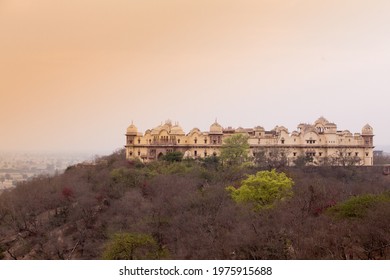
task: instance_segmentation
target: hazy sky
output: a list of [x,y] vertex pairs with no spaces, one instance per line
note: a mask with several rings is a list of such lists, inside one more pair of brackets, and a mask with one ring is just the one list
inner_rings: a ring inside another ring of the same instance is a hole
[[292,132],[300,122],[314,122],[320,115],[337,124],[339,128],[359,132],[366,123],[373,125],[376,145],[390,144],[389,108],[390,100],[390,1],[386,0],[196,0],[0,0],[0,150],[110,152],[125,145],[125,129],[132,121],[142,131],[155,126],[168,119],[179,122],[187,133],[193,126],[206,131],[216,118],[222,126],[251,127],[259,124],[270,130],[276,125],[284,125]]

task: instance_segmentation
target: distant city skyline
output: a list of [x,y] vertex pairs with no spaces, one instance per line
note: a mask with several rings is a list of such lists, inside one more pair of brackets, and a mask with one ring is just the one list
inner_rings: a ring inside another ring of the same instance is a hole
[[124,146],[126,128],[133,121],[141,132],[167,120],[178,121],[186,132],[195,127],[205,131],[217,119],[222,126],[249,127],[260,125],[268,130],[283,124],[290,132],[296,129],[296,123],[311,123],[321,116],[337,124],[339,129],[349,129],[352,133],[357,132],[367,123],[374,127],[374,146],[390,145],[390,132],[387,113],[390,103],[390,16],[390,2],[385,0],[368,1],[360,0],[319,1],[307,0],[247,0],[137,1],[119,0],[114,2],[85,0],[77,1],[61,1],[37,0],[33,2],[18,0],[5,0],[0,2],[0,132],[0,151],[109,153]]

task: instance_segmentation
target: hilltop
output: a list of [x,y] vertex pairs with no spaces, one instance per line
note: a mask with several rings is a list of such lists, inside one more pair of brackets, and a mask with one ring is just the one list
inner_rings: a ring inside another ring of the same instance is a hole
[[251,165],[223,166],[216,157],[200,161],[190,160],[176,161],[167,159],[146,164],[126,160],[123,149],[108,156],[99,158],[88,164],[79,164],[68,167],[64,173],[52,176],[41,176],[20,184],[14,189],[5,192],[0,195],[0,259],[91,259],[116,258],[109,250],[115,242],[122,248],[132,244],[132,258],[163,259],[390,259],[390,195],[389,176],[384,176],[380,167],[336,167],[332,166],[316,167],[282,167],[278,169],[294,182],[291,196],[268,208],[255,211],[251,205],[234,201],[227,190],[228,186],[239,187],[249,174],[255,174],[263,168]]

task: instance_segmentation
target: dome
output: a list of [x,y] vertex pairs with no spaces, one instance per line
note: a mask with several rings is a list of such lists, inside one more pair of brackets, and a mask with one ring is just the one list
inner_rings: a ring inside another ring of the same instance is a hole
[[130,135],[137,135],[138,131],[136,126],[132,123],[127,129],[127,134]]
[[223,129],[221,125],[216,122],[214,122],[210,127],[210,133],[222,134],[223,133]]
[[160,125],[156,127],[151,130],[151,134],[154,135],[158,135],[163,128],[163,127],[164,126]]
[[241,133],[243,133],[247,132],[244,128],[240,127],[236,129],[236,132]]
[[255,131],[264,131],[264,128],[261,126],[257,126],[253,129],[255,129]]
[[362,129],[362,134],[373,134],[373,128],[368,124],[366,124]]
[[319,124],[324,125],[330,122],[327,121],[329,120],[327,120],[322,116],[315,121],[315,125]]
[[173,126],[172,127],[170,133],[174,135],[185,135],[185,134],[182,128],[177,124]]
[[280,132],[280,131],[284,131],[288,133],[288,129],[286,127],[282,126],[277,126],[277,128],[275,128],[276,130]]
[[161,129],[164,129],[168,131],[169,133],[172,127],[172,123],[170,119],[169,121],[169,119],[165,121],[164,125],[161,126]]
[[319,132],[315,129],[315,127],[311,125],[307,125],[306,127],[305,125],[304,132],[305,134],[308,133],[312,132],[317,133]]
[[188,135],[192,135],[192,134],[196,133],[200,134],[201,133],[199,129],[198,128],[195,128],[191,129],[191,130],[188,134]]

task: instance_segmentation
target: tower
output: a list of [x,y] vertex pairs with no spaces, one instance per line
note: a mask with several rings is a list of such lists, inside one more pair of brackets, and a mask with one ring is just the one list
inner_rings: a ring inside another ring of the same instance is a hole
[[135,139],[138,133],[137,127],[132,122],[130,126],[127,128],[126,135],[126,147],[128,147],[128,149],[126,149],[126,157],[128,158],[133,157],[134,153],[134,149]]
[[363,142],[364,148],[364,165],[373,165],[373,147],[374,149],[373,142],[373,136],[374,136],[373,132],[373,128],[368,124],[366,124],[362,129],[362,136],[364,143]]

